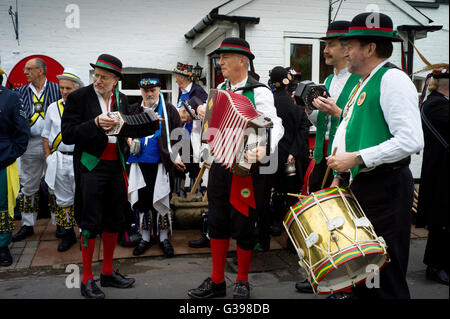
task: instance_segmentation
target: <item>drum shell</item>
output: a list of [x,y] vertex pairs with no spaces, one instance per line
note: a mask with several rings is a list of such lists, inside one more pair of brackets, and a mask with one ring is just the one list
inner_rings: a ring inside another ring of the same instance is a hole
[[[360,208],[355,198],[346,190],[341,188],[341,194],[334,187],[316,192],[293,206],[286,216],[285,221],[286,228],[294,245],[303,251],[303,257],[300,263],[307,271],[310,276],[310,281],[319,293],[330,293],[355,284],[368,276],[365,272],[366,265],[374,264],[381,268],[385,265],[387,258],[386,247],[383,239],[377,236],[372,227],[356,227],[354,218],[364,218],[365,214]],[[355,280],[344,280],[340,283],[333,279],[333,284],[325,283],[327,277],[334,271],[336,272],[331,277],[340,276],[348,271],[339,266],[350,261],[353,268]],[[336,218],[343,218],[344,224],[335,231],[328,231],[327,222]],[[308,247],[306,239],[313,232],[317,233],[318,239],[315,245]],[[305,233],[301,233],[300,227],[293,217],[294,212]],[[333,261],[341,273],[337,274],[337,269],[332,266],[329,256],[333,257]]]

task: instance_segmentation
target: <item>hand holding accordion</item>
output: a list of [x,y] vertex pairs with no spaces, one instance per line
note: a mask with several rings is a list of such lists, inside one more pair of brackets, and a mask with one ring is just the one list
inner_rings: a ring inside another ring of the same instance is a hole
[[159,116],[153,111],[147,108],[144,112],[134,115],[126,115],[118,111],[114,112],[108,112],[107,116],[119,123],[107,131],[105,131],[106,135],[118,135],[122,133],[126,129],[152,128],[155,130],[159,130]]
[[235,175],[244,176],[249,175],[251,169],[253,164],[251,160],[247,161],[245,158],[246,151],[255,149],[255,157],[249,154],[252,158],[261,158],[260,150],[267,147],[267,142],[270,141],[270,129],[273,125],[270,119],[264,117],[258,114],[252,102],[246,97],[240,94],[231,92],[224,90],[211,90],[207,101],[205,117],[203,127],[202,141],[208,143],[216,161],[232,171]]

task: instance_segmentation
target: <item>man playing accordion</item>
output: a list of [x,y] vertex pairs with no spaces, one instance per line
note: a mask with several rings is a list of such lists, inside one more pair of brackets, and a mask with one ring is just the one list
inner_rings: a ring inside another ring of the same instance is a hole
[[[233,297],[239,299],[246,299],[250,297],[250,290],[248,282],[248,274],[251,264],[254,249],[258,243],[257,214],[262,210],[265,175],[257,171],[246,177],[239,177],[220,164],[215,162],[211,166],[209,173],[208,184],[209,234],[211,239],[212,273],[198,288],[191,289],[186,293],[193,298],[208,298],[226,295],[226,287],[224,271],[230,238],[236,239],[237,243],[238,272]],[[220,54],[220,65],[225,81],[216,88],[238,93],[248,98],[258,113],[271,121],[273,125],[270,136],[270,152],[273,153],[276,146],[284,133],[281,119],[277,116],[272,93],[268,87],[258,82],[248,74],[248,69],[254,57],[247,42],[239,38],[225,38],[216,53]],[[256,148],[245,150],[244,159],[249,163],[261,162],[268,152],[265,145],[258,145]],[[205,115],[205,105],[198,107],[198,114],[203,121]]]

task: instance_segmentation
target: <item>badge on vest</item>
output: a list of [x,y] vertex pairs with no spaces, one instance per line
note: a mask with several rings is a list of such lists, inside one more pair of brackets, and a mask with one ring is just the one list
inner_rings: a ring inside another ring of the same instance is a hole
[[366,92],[362,92],[359,97],[357,102],[357,106],[361,106],[364,102],[366,98],[367,95]]
[[34,105],[36,114],[37,113],[38,113],[42,112],[43,108],[43,105],[41,103],[37,103],[35,104]]

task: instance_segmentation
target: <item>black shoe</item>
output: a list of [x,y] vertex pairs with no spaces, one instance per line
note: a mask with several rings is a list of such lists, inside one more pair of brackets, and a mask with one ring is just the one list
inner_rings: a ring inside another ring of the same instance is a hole
[[71,230],[65,230],[65,233],[66,235],[62,240],[58,246],[57,250],[60,252],[63,252],[69,250],[77,241],[76,235],[73,228],[69,229]]
[[192,240],[188,242],[189,247],[194,248],[209,248],[210,246],[210,241],[205,234],[202,234],[202,236],[200,239],[196,240]]
[[233,293],[233,298],[236,299],[249,299],[250,297],[250,289],[249,284],[243,281],[239,280],[239,281],[235,283],[235,287]]
[[353,292],[348,293],[350,292],[340,291],[342,292],[338,292],[327,297],[326,299],[342,299],[340,300],[349,299],[354,299],[354,295]]
[[92,299],[104,299],[105,295],[96,284],[94,280],[88,280],[86,284],[85,285],[82,281],[81,284],[81,295],[87,298]]
[[279,223],[275,223],[270,226],[269,231],[271,236],[276,237],[281,236],[282,232],[282,227],[281,222]]
[[430,280],[432,280],[445,285],[449,285],[449,280],[448,271],[447,271],[443,269],[436,269],[429,266],[428,266],[426,270],[426,278]]
[[162,242],[160,242],[160,246],[164,253],[166,257],[173,257],[174,255],[174,251],[172,246],[169,240],[167,239],[166,239]]
[[198,288],[190,289],[187,293],[190,297],[198,299],[203,299],[217,297],[221,297],[226,296],[226,285],[225,281],[221,283],[217,284],[214,283],[210,277],[208,277]]
[[298,291],[304,293],[313,293],[313,290],[311,285],[307,279],[304,279],[306,280],[300,282],[296,282],[295,287],[297,290]]
[[138,245],[133,251],[133,255],[138,256],[142,254],[153,245],[149,242],[144,240],[141,240]]
[[15,242],[21,241],[28,237],[32,236],[34,234],[34,230],[33,226],[22,226],[20,230],[12,237],[12,241]]
[[270,249],[270,236],[262,236],[259,241],[260,247],[263,251],[269,251]]
[[7,267],[11,265],[13,261],[13,260],[12,256],[8,247],[4,247],[0,248],[0,266],[5,267]]
[[114,271],[111,275],[107,275],[101,274],[100,277],[100,283],[102,287],[107,287],[124,288],[128,288],[134,284],[135,283],[135,279],[131,278],[126,278],[118,272]]
[[66,235],[66,230],[65,228],[61,226],[57,226],[55,233],[55,237],[61,239],[65,237]]

